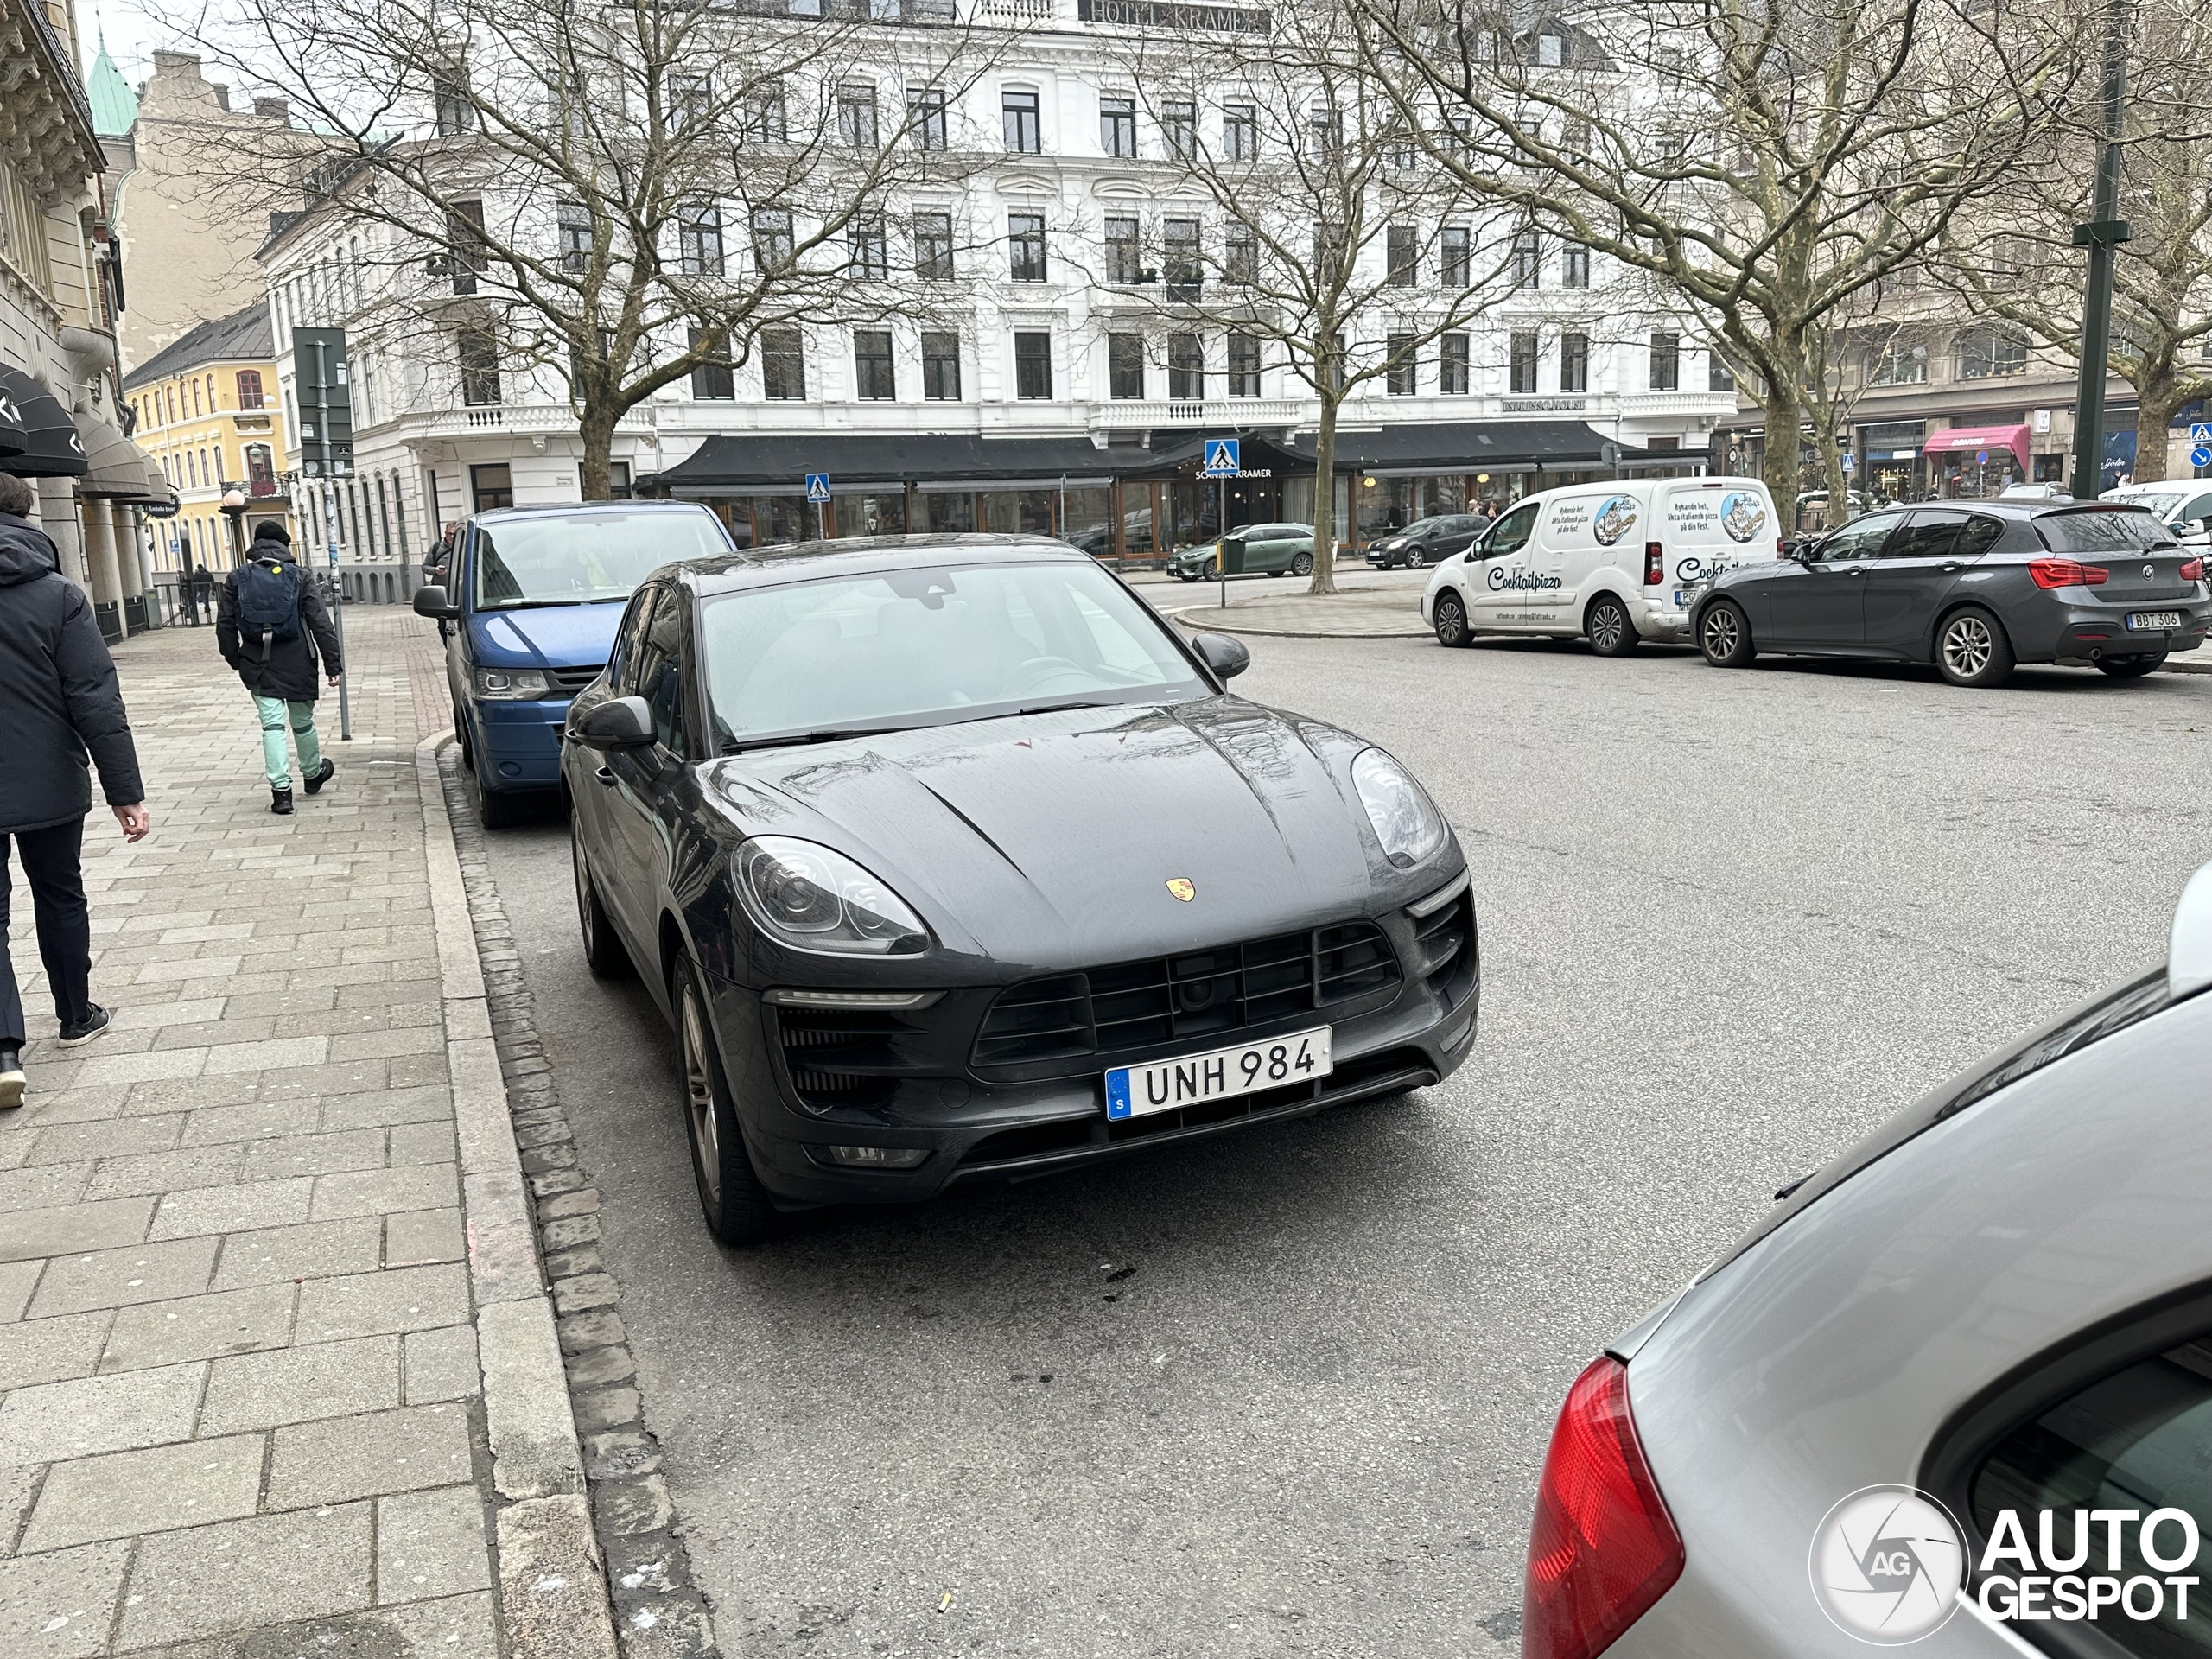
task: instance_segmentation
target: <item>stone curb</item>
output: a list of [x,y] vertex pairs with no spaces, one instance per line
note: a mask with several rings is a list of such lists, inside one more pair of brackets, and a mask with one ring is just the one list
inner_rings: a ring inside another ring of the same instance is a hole
[[1389,628],[1269,627],[1236,620],[1237,607],[1232,606],[1224,611],[1217,608],[1197,607],[1161,612],[1178,625],[1192,632],[1211,632],[1274,638],[1386,639],[1427,638],[1431,631],[1426,627]]
[[445,810],[438,753],[452,737],[442,732],[415,748],[460,1158],[468,1266],[475,1305],[478,1351],[494,1486],[507,1503],[495,1513],[499,1618],[505,1648],[518,1659],[613,1659],[617,1650],[601,1560],[585,1505],[582,1459],[561,1364],[551,1299],[542,1279],[518,1145],[452,821]]

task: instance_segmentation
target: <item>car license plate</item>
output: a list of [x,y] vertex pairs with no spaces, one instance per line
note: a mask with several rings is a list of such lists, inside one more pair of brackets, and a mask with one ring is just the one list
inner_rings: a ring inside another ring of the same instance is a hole
[[1254,1043],[1182,1057],[1147,1065],[1116,1068],[1104,1073],[1109,1120],[1118,1121],[1326,1077],[1332,1072],[1331,1027],[1323,1027]]
[[2131,631],[2167,631],[2179,628],[2182,625],[2182,616],[2178,612],[2163,611],[2130,613],[2126,619],[2126,626]]
[[1673,594],[1673,607],[1677,610],[1685,608],[1688,597],[1686,590],[1675,589]]

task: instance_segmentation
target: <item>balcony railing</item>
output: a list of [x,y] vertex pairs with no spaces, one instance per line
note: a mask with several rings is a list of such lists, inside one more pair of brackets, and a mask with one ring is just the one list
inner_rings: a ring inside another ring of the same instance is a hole
[[1313,420],[1318,416],[1318,403],[1306,398],[1207,398],[1204,399],[1117,400],[1094,406],[1090,423],[1096,429],[1120,429],[1153,427],[1198,426],[1224,429],[1255,426],[1286,426]]

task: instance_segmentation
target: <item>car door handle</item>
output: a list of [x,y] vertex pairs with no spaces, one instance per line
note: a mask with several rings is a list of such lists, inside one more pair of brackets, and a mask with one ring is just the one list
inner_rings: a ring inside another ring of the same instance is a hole
[[1854,576],[1864,575],[1866,568],[1858,566],[1847,566],[1840,569],[1840,574],[1846,575]]
[[613,787],[618,780],[609,767],[603,766],[595,769],[593,775],[602,786]]
[[1962,564],[1956,563],[1946,563],[1939,567],[1939,574],[1958,574],[1963,568]]

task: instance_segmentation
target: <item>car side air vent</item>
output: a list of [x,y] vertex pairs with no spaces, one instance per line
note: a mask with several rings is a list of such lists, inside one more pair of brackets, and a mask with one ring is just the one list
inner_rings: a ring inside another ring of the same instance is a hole
[[1471,894],[1463,891],[1445,906],[1415,919],[1415,952],[1421,976],[1448,1002],[1455,1002],[1465,992],[1475,933]]
[[794,1087],[804,1104],[817,1110],[839,1106],[873,1106],[889,1097],[897,1074],[912,1071],[899,1058],[895,1039],[910,1027],[895,1014],[872,1010],[779,1006],[773,1009],[782,1052]]

